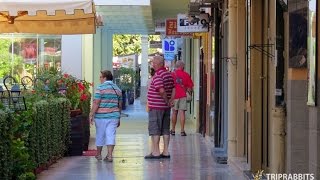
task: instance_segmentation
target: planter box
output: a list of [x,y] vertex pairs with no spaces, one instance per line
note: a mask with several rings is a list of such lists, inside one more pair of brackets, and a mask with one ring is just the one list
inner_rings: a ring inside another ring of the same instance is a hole
[[70,156],[80,156],[84,153],[82,152],[88,149],[88,148],[90,136],[90,125],[88,119],[88,117],[82,114],[70,118],[71,124],[70,139],[71,143],[69,144],[68,153],[66,153]]

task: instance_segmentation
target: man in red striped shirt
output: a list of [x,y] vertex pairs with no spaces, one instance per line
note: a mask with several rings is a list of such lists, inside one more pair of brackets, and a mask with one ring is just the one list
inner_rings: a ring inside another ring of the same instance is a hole
[[[152,65],[156,72],[152,79],[148,92],[149,121],[148,125],[149,135],[151,136],[152,144],[152,149],[150,154],[144,157],[145,159],[149,159],[170,158],[170,155],[168,149],[170,137],[170,103],[169,101],[171,97],[172,91],[174,87],[174,81],[171,73],[166,70],[164,66],[164,61],[163,57],[159,56],[155,56],[152,61]],[[164,146],[163,152],[161,154],[160,151],[159,144],[160,140],[160,136],[163,136]]]

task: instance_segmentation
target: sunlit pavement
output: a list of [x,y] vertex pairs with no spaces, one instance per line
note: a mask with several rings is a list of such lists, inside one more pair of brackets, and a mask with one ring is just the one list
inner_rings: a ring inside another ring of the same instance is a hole
[[[150,152],[150,139],[147,133],[147,114],[144,106],[141,106],[139,101],[136,101],[134,105],[129,106],[123,113],[128,114],[128,117],[122,117],[121,126],[118,130],[117,141],[114,153],[114,160],[112,163],[103,161],[98,161],[92,156],[65,157],[52,166],[47,170],[38,175],[38,179],[43,180],[55,180],[59,179],[68,180],[89,180],[93,179],[102,180],[111,180],[115,179],[124,180],[137,180],[141,179],[152,180],[168,180],[166,179],[189,180],[203,179],[210,180],[237,180],[245,179],[242,173],[231,168],[227,165],[217,164],[212,156],[209,143],[204,138],[190,130],[193,125],[189,124],[186,125],[188,136],[184,137],[180,136],[179,129],[179,125],[176,129],[176,136],[171,136],[170,147],[171,159],[149,160],[145,160],[144,156]],[[94,144],[94,126],[92,126],[90,149],[95,149]],[[103,154],[105,157],[106,153],[104,148]]]

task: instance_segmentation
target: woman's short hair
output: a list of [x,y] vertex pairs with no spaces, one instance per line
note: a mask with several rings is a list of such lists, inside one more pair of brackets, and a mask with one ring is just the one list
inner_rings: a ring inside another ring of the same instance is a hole
[[103,77],[107,78],[105,79],[111,81],[113,80],[113,76],[111,72],[112,71],[106,70],[102,70],[101,73],[102,77]]

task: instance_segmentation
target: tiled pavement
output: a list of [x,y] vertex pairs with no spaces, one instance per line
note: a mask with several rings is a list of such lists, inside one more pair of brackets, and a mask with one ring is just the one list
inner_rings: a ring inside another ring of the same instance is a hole
[[[187,124],[186,129],[189,134],[185,137],[181,137],[178,133],[170,139],[170,147],[171,159],[153,160],[146,160],[142,157],[149,153],[151,141],[147,134],[147,114],[144,106],[141,106],[139,101],[136,101],[134,105],[129,106],[123,113],[130,115],[121,119],[121,126],[118,130],[117,141],[114,153],[114,161],[111,163],[101,161],[100,163],[93,157],[84,156],[72,157],[66,157],[62,159],[45,171],[38,175],[38,179],[43,180],[115,180],[138,180],[142,179],[149,180],[203,180],[240,180],[245,179],[242,173],[232,169],[228,165],[216,164],[211,154],[210,145],[207,140],[192,131],[192,125]],[[94,147],[94,127],[92,127],[92,135],[90,147],[92,150]],[[105,150],[103,153],[106,154]]]

